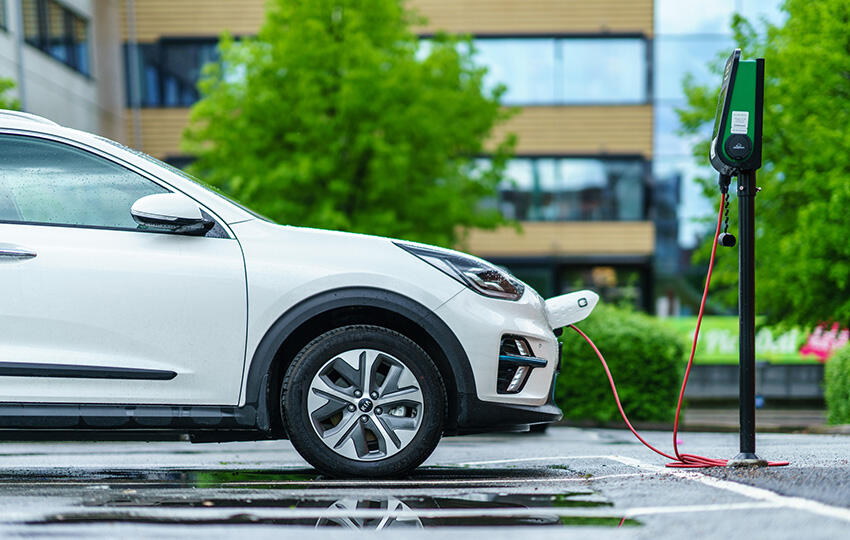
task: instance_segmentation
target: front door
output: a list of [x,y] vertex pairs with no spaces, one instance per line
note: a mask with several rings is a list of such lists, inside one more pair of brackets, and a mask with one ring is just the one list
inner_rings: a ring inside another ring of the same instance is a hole
[[244,266],[240,244],[219,225],[205,238],[139,230],[129,211],[139,197],[172,190],[109,158],[62,142],[14,134],[0,134],[0,401],[27,402],[231,405],[238,403],[245,351],[247,301]]

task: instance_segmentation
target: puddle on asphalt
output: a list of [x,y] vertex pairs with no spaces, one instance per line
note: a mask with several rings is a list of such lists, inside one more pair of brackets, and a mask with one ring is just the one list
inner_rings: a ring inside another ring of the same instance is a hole
[[[182,525],[256,524],[373,529],[412,527],[479,526],[587,526],[610,527],[641,524],[637,521],[617,516],[611,503],[595,492],[552,482],[558,479],[581,479],[581,475],[574,471],[553,468],[493,469],[432,467],[419,469],[412,475],[400,480],[380,479],[336,480],[320,476],[313,469],[275,469],[235,470],[231,469],[87,470],[0,471],[0,487],[39,488],[53,495],[67,496],[69,491],[81,497],[79,509],[45,515],[24,521],[28,524],[74,524],[119,523]],[[368,493],[392,488],[394,495]],[[522,486],[528,491],[516,493],[507,489],[515,490]],[[559,485],[565,489],[560,493],[553,493]]]
[[[641,525],[636,520],[607,515],[572,515],[568,509],[585,508],[611,508],[611,502],[596,499],[593,492],[575,492],[552,495],[530,494],[475,494],[447,497],[307,497],[278,499],[224,498],[140,498],[113,499],[87,505],[86,511],[50,515],[41,520],[27,522],[33,524],[137,523],[144,524],[190,525],[254,524],[323,527],[341,527],[367,530],[411,527],[415,528],[461,526],[592,526],[612,527]],[[193,512],[183,516],[179,510],[205,509],[204,513]],[[145,510],[152,508],[173,510],[169,512],[153,512],[146,515]],[[93,505],[106,511],[93,511]]]
[[162,518],[150,516],[96,514],[98,515],[82,515],[58,515],[42,521],[26,522],[27,525],[123,523],[162,525],[261,525],[323,527],[338,527],[351,529],[376,530],[403,528],[533,526],[611,527],[638,526],[642,524],[636,520],[613,517],[574,516],[508,516],[450,517],[444,518],[422,517],[414,515],[389,515],[370,517],[343,516],[294,518],[262,517],[250,514],[238,514],[222,518],[194,519]]
[[357,509],[362,505],[373,509],[374,505],[391,499],[409,508],[432,510],[450,508],[469,510],[483,508],[519,509],[549,507],[564,508],[579,507],[588,508],[613,506],[610,502],[595,497],[593,492],[572,492],[560,494],[486,494],[476,493],[445,497],[411,496],[385,497],[341,497],[256,498],[214,497],[189,499],[182,497],[165,498],[161,497],[149,498],[133,496],[111,498],[86,504],[86,506],[134,508],[296,508],[335,508],[342,501],[348,503],[355,500]]
[[630,441],[616,440],[612,440],[610,441],[604,442],[601,444],[608,445],[627,445],[632,446],[640,443],[638,443]]

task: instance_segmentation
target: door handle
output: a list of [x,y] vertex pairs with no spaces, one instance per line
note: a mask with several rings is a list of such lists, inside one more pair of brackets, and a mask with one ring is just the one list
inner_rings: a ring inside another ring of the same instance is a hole
[[5,258],[22,260],[23,259],[30,259],[36,257],[37,253],[31,250],[25,248],[14,246],[4,246],[0,245],[0,257]]

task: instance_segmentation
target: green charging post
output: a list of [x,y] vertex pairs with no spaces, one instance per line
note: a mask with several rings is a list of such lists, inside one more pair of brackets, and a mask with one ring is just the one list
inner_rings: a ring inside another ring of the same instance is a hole
[[721,89],[719,96],[712,141],[710,149],[710,162],[722,176],[739,176],[740,173],[753,172],[761,167],[764,70],[764,59],[741,61],[741,49],[735,49],[725,64]]
[[[741,49],[735,49],[725,64],[710,151],[710,163],[720,173],[719,182],[721,192],[727,196],[732,177],[737,177],[737,187],[739,218],[739,355],[740,454],[728,462],[728,466],[767,466],[767,461],[760,459],[755,452],[755,281],[754,273],[755,259],[755,219],[754,204],[758,189],[756,185],[756,171],[761,167],[764,75],[764,59],[741,60]],[[736,245],[734,237],[725,233],[718,240],[723,245],[729,247]]]

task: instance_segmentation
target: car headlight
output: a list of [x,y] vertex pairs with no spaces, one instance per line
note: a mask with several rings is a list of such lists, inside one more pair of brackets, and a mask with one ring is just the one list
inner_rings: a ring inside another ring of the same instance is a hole
[[485,296],[515,301],[521,297],[524,291],[524,285],[508,273],[494,266],[479,259],[458,254],[409,244],[396,243],[396,245],[452,277],[476,292]]

